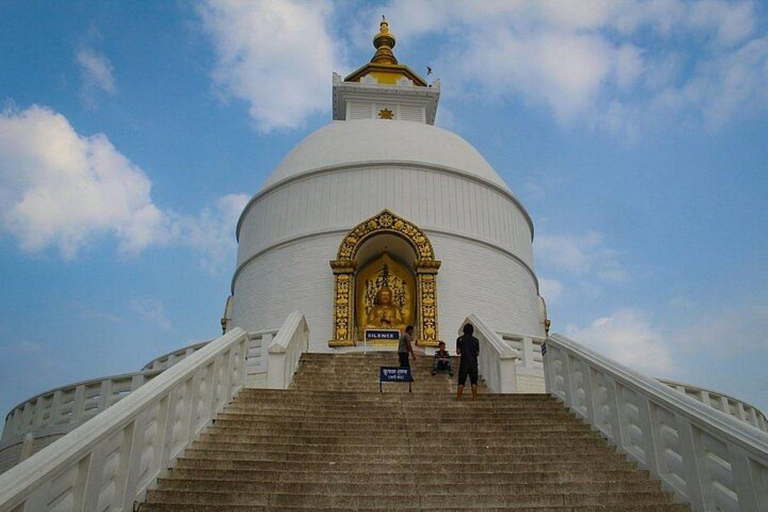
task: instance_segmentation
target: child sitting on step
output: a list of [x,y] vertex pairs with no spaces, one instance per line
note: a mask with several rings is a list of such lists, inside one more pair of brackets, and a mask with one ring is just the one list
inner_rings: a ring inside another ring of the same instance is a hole
[[445,350],[446,344],[441,340],[438,345],[438,349],[435,354],[435,358],[434,365],[432,373],[433,376],[442,371],[447,371],[448,375],[452,377],[453,375],[451,367],[450,354]]

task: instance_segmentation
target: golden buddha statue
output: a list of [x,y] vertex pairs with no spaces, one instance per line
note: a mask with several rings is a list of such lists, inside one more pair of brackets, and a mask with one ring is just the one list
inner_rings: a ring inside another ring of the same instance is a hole
[[356,301],[355,324],[359,341],[363,341],[365,331],[371,329],[383,329],[402,330],[414,321],[414,313],[415,281],[408,268],[398,261],[391,258],[385,248],[381,256],[370,261],[359,270],[356,276]]
[[393,303],[393,291],[387,286],[382,286],[377,292],[373,307],[370,310],[367,315],[367,319],[366,328],[374,328],[395,329],[399,328],[404,324],[404,320],[402,312],[399,307]]

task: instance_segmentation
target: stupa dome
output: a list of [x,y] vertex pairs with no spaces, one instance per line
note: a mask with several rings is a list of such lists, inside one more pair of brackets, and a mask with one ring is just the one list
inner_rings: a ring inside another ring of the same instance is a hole
[[466,175],[484,180],[509,191],[507,185],[476,149],[461,137],[449,131],[427,124],[411,122],[384,123],[375,119],[365,119],[352,122],[334,121],[310,134],[291,151],[274,170],[265,183],[265,188],[283,180],[317,170],[343,166],[378,163],[404,163],[446,168]]

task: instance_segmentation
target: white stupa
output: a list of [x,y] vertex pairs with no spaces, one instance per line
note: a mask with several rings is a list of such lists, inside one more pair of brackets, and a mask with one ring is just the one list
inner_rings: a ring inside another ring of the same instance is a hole
[[534,269],[532,246],[533,228],[530,216],[499,175],[475,148],[456,134],[434,126],[440,91],[439,80],[431,84],[393,57],[395,39],[384,20],[373,42],[377,52],[370,62],[343,79],[333,74],[333,121],[306,137],[283,159],[245,209],[237,225],[238,259],[224,321],[225,328],[237,326],[249,331],[275,330],[294,309],[305,314],[311,335],[309,351],[349,350],[363,342],[367,327],[402,328],[407,322],[415,325],[419,346],[434,346],[438,339],[452,340],[465,317],[476,312],[496,331],[538,338],[546,337],[546,313]]

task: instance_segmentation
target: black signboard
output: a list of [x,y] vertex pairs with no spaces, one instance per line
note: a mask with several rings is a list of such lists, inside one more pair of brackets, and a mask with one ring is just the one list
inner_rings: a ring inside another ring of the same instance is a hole
[[393,329],[365,329],[365,339],[368,341],[398,341],[400,336],[399,330]]

